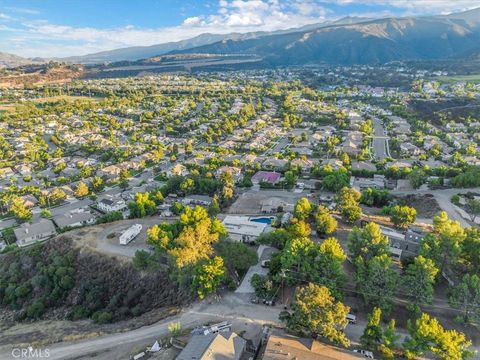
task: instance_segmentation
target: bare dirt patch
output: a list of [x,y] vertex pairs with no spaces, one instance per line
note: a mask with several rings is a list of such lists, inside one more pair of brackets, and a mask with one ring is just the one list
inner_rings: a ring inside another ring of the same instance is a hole
[[422,218],[431,218],[437,215],[441,210],[439,205],[434,196],[430,194],[418,195],[411,194],[398,198],[401,200],[407,205],[413,207],[417,210],[417,217]]

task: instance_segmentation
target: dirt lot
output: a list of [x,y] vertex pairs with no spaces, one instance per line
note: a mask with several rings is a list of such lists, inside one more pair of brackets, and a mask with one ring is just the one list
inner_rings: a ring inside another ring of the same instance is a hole
[[[173,219],[166,220],[155,216],[141,219],[123,220],[111,223],[92,226],[71,231],[65,234],[72,238],[78,246],[86,246],[102,253],[111,255],[132,258],[137,250],[145,250],[149,251],[149,247],[146,243],[146,232],[149,227],[164,221],[176,221]],[[119,238],[120,234],[134,224],[142,224],[142,229],[140,234],[127,245],[119,245]]]
[[438,203],[435,199],[433,195],[429,194],[419,195],[415,195],[411,194],[398,198],[405,202],[409,206],[414,207],[417,211],[417,218],[431,218],[437,215],[441,210],[441,209]]
[[241,194],[238,198],[231,206],[227,212],[231,214],[260,214],[263,202],[275,198],[287,204],[295,204],[298,199],[302,197],[307,197],[307,192],[297,193],[286,191],[264,190],[255,190],[251,189]]

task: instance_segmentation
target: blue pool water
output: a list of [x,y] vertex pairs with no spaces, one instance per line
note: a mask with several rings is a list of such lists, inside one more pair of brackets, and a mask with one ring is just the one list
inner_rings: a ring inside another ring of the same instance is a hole
[[268,217],[260,217],[258,218],[250,218],[250,221],[261,223],[267,224],[271,224],[272,222],[272,218]]

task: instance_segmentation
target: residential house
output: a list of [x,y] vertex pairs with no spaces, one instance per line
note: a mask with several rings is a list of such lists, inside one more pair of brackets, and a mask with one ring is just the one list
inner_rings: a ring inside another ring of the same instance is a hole
[[217,177],[222,177],[220,176],[224,173],[230,173],[232,176],[235,182],[241,181],[243,177],[242,171],[241,168],[230,166],[223,166],[219,168],[218,168],[216,172]]
[[26,176],[32,174],[32,169],[33,169],[32,165],[28,164],[19,164],[14,167],[17,173],[21,175],[22,176]]
[[269,197],[261,202],[261,212],[264,213],[275,213],[279,211],[280,208],[281,210],[282,211],[289,211],[293,212],[294,206],[294,204],[287,203],[283,200],[281,198],[275,197]]
[[245,242],[249,243],[253,242],[264,232],[267,227],[266,223],[251,221],[249,217],[245,216],[239,216],[227,215],[222,222],[229,234],[230,239],[241,242]]
[[187,168],[183,165],[181,164],[177,164],[173,166],[167,171],[167,176],[187,176],[189,172]]
[[121,170],[123,170],[121,168],[115,165],[111,165],[106,167],[105,167],[97,171],[97,175],[99,176],[108,178],[110,180],[115,180],[119,178]]
[[262,182],[266,182],[273,185],[278,183],[280,181],[281,175],[282,174],[275,172],[263,171],[259,171],[253,175],[251,179],[253,184],[256,185],[260,184]]
[[95,223],[96,219],[95,215],[88,211],[72,211],[66,214],[60,214],[53,217],[54,222],[59,229],[79,227],[87,225],[91,225]]
[[285,169],[286,165],[288,164],[288,160],[284,159],[280,159],[274,158],[272,157],[265,160],[262,165],[263,165],[264,168],[276,170],[281,170]]
[[368,178],[352,177],[350,181],[352,187],[360,191],[367,188],[384,189],[385,187],[385,175],[375,174],[373,178]]
[[314,164],[311,160],[307,159],[302,159],[296,158],[291,161],[291,165],[295,167],[299,167],[303,172],[309,172],[314,165]]
[[377,170],[375,165],[373,163],[364,161],[352,161],[351,164],[352,171],[367,171],[374,172]]
[[282,334],[271,334],[268,338],[265,348],[261,354],[260,359],[267,360],[353,360],[357,360],[365,357],[345,349],[341,349],[330,345],[325,344],[310,338],[300,338],[292,335]]
[[421,150],[416,146],[415,145],[408,142],[404,142],[400,144],[400,148],[401,154],[405,156],[409,156],[413,155],[416,156],[420,154],[421,152]]
[[385,226],[380,226],[382,234],[388,237],[392,253],[396,248],[399,259],[405,257],[410,257],[418,255],[418,253],[420,246],[420,240],[426,235],[421,229],[417,227],[411,226],[405,234],[393,229],[389,228]]
[[126,203],[123,199],[119,198],[115,198],[110,195],[106,195],[108,196],[104,198],[97,202],[97,208],[101,211],[105,213],[109,213],[115,211],[126,212],[128,208]]
[[342,151],[343,151],[350,155],[356,155],[360,153],[363,138],[363,134],[359,131],[350,131],[349,133],[348,131],[346,138],[342,144],[341,147]]
[[56,235],[55,227],[52,221],[48,219],[41,219],[37,221],[32,223],[24,223],[14,230],[14,234],[17,240],[17,245],[21,247],[27,246],[35,242],[39,241],[43,241],[47,239]]
[[247,341],[235,333],[233,332],[220,332],[215,334],[199,335],[193,335],[186,346],[177,357],[176,360],[210,360],[217,359],[240,360],[246,351]]
[[204,195],[189,195],[182,199],[182,204],[185,205],[194,205],[209,206],[212,202],[212,197]]
[[9,178],[15,175],[14,171],[10,167],[0,168],[0,178]]

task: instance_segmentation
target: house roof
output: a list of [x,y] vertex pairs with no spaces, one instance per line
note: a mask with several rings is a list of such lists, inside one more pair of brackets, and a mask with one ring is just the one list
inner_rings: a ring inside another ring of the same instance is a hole
[[88,221],[95,218],[95,217],[92,213],[88,212],[74,212],[76,213],[69,212],[71,213],[58,215],[53,217],[53,220],[58,227],[61,228],[73,225],[74,224]]
[[266,348],[262,359],[265,360],[321,360],[357,360],[361,357],[351,352],[332,346],[327,345],[312,339],[300,338],[288,335],[271,335],[268,340]]
[[221,333],[205,335],[193,335],[187,345],[178,356],[176,360],[239,360],[245,350],[246,345],[246,341],[234,332],[221,332]]
[[236,234],[252,236],[258,236],[263,233],[268,224],[252,221],[248,217],[244,216],[237,216],[227,215],[223,221],[223,224],[229,233]]
[[259,171],[253,175],[252,178],[253,181],[264,181],[272,183],[278,182],[281,176],[280,173],[275,172]]
[[35,235],[38,235],[50,233],[56,233],[54,225],[52,221],[47,219],[41,219],[33,224],[25,223],[13,230],[16,238],[17,238],[17,241],[21,242],[28,238],[35,237]]

